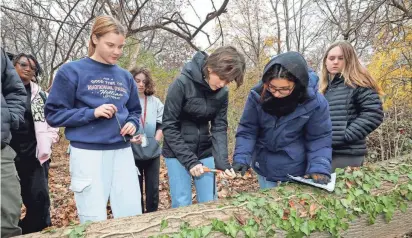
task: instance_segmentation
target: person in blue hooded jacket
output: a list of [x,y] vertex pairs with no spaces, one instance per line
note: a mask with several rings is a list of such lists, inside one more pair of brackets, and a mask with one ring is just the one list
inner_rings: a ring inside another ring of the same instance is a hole
[[317,74],[314,70],[313,68],[309,67],[308,66],[309,82],[309,87],[315,88],[313,89],[316,91],[318,91],[319,83],[319,78]]
[[287,52],[274,58],[266,65],[261,82],[250,91],[237,131],[235,151],[233,161],[233,167],[235,171],[239,171],[243,174],[252,166],[258,175],[259,184],[261,189],[275,187],[278,182],[290,180],[287,175],[311,177],[317,183],[325,184],[330,181],[332,148],[332,128],[328,103],[325,98],[309,85],[309,77],[307,64],[304,58],[297,52]]

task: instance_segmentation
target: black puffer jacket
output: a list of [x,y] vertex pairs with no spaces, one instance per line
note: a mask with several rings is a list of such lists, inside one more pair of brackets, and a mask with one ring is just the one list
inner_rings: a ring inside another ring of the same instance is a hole
[[3,148],[10,143],[11,137],[11,129],[17,130],[19,128],[19,124],[24,124],[24,117],[26,97],[26,90],[20,78],[6,54],[2,47],[1,52],[1,148]]
[[189,170],[196,165],[201,163],[198,159],[203,159],[213,155],[215,159],[215,167],[221,169],[226,169],[230,167],[228,160],[227,137],[227,126],[228,90],[226,87],[216,91],[212,91],[205,79],[202,69],[205,63],[207,55],[201,52],[197,52],[191,61],[186,64],[183,69],[180,76],[170,85],[165,103],[163,118],[163,122],[164,144],[162,153],[165,158],[176,158]]
[[369,88],[359,87],[353,88],[344,84],[344,77],[339,74],[329,83],[325,96],[329,103],[333,134],[333,154],[353,155],[362,156],[366,154],[366,136],[376,129],[383,122],[383,114],[382,103],[377,92]]

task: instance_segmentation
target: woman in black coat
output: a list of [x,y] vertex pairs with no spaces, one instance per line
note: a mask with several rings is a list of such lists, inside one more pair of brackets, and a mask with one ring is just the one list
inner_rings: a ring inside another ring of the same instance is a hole
[[339,41],[332,44],[327,50],[323,58],[320,90],[325,96],[329,103],[330,109],[330,114],[332,122],[333,140],[332,170],[349,166],[358,167],[362,165],[367,152],[366,147],[366,137],[382,123],[384,114],[383,113],[382,104],[379,95],[383,93],[380,87],[367,70],[361,65],[353,47],[349,42],[343,41]]

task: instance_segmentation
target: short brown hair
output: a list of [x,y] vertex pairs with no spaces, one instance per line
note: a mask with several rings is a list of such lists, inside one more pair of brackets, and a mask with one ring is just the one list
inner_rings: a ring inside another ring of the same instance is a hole
[[97,17],[96,18],[92,28],[92,31],[89,39],[88,56],[91,57],[95,52],[95,47],[96,47],[92,39],[93,35],[94,35],[98,38],[108,33],[115,32],[113,33],[120,34],[126,37],[126,29],[121,24],[118,20],[111,16],[106,15],[102,15]]
[[130,72],[133,76],[133,77],[136,82],[135,76],[139,74],[144,74],[146,78],[145,83],[145,89],[144,93],[146,96],[150,96],[154,94],[155,94],[155,84],[153,80],[151,75],[150,70],[144,67],[141,67],[137,66],[139,67],[134,67]]
[[215,73],[223,80],[230,82],[235,81],[237,86],[240,87],[243,83],[244,76],[246,68],[245,57],[239,52],[238,52],[236,48],[231,46],[222,46],[215,50],[207,59],[203,70],[207,79],[209,76],[208,67]]

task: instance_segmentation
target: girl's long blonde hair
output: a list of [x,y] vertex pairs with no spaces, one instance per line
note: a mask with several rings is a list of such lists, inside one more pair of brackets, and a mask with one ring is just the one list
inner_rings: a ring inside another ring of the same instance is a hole
[[330,45],[325,53],[323,57],[322,63],[322,67],[320,83],[320,91],[323,95],[325,93],[329,83],[329,73],[326,67],[326,61],[329,53],[333,48],[338,47],[342,50],[345,64],[342,72],[341,73],[344,78],[345,84],[351,87],[355,87],[356,86],[374,89],[379,95],[383,95],[383,92],[381,88],[378,84],[373,78],[366,68],[361,65],[357,56],[354,48],[349,42],[345,41],[337,41]]
[[96,45],[94,44],[92,38],[94,34],[97,38],[98,38],[108,33],[112,32],[117,34],[121,34],[125,36],[126,36],[126,29],[122,26],[120,22],[111,16],[106,15],[102,15],[97,17],[96,18],[92,28],[92,31],[89,39],[88,56],[91,57],[95,52]]

